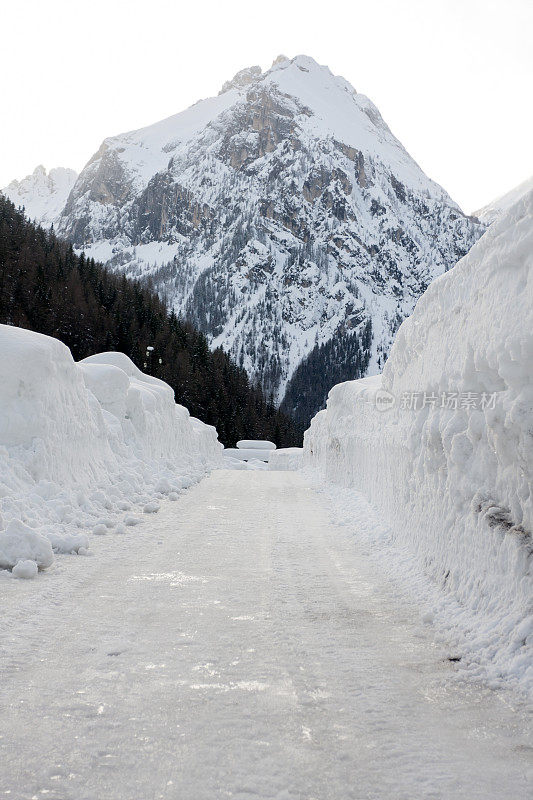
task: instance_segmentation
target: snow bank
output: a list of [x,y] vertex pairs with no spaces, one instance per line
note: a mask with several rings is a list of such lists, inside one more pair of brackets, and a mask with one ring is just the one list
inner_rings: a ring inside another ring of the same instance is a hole
[[268,450],[260,448],[228,448],[224,450],[224,456],[245,461],[256,460],[268,462],[270,457],[274,450]]
[[222,468],[232,470],[266,470],[268,467],[268,463],[263,460],[252,458],[247,460],[239,459],[227,454],[227,451],[224,451]]
[[268,465],[268,470],[285,471],[298,470],[303,466],[303,448],[292,447],[290,448],[286,448],[278,449],[270,454]]
[[263,460],[256,459],[242,460],[227,455],[225,450],[224,455],[222,468],[230,470],[250,470],[255,471],[268,469],[268,464]]
[[385,515],[393,545],[406,546],[418,558],[418,564],[457,605],[455,616],[440,619],[443,624],[461,631],[461,640],[471,668],[487,671],[495,681],[513,676],[533,688],[533,623],[530,617],[532,588],[531,535],[533,528],[533,192],[529,192],[499,221],[495,223],[455,268],[435,281],[419,301],[412,316],[402,324],[382,376],[341,384],[331,390],[326,409],[315,416],[304,440],[305,461],[329,481],[359,490]]
[[102,353],[75,364],[68,348],[56,339],[9,326],[0,325],[0,511],[8,529],[0,533],[0,568],[13,568],[19,560],[33,560],[41,567],[50,566],[51,560],[32,552],[28,541],[45,543],[48,552],[85,552],[90,541],[84,531],[106,530],[122,523],[125,511],[156,505],[163,496],[178,492],[198,481],[208,469],[220,464],[222,449],[214,429],[190,417],[186,408],[175,404],[172,389],[162,381],[143,374],[123,353]]

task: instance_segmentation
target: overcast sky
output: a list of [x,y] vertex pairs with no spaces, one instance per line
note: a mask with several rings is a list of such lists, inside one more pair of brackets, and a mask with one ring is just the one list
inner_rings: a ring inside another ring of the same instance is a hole
[[29,173],[40,162],[47,167],[68,166],[80,170],[106,136],[141,127],[177,112],[201,98],[217,93],[223,82],[240,69],[255,63],[266,69],[280,52],[290,57],[304,52],[343,76],[375,102],[389,126],[430,177],[438,181],[467,212],[474,210],[533,174],[533,0],[365,0],[306,2],[266,0],[262,2],[137,0],[22,0],[2,5],[0,36],[2,61],[0,186]]

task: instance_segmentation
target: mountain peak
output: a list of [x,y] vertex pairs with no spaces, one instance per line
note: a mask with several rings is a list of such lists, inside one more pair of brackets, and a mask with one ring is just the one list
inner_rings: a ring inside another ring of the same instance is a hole
[[340,82],[344,88],[348,87],[351,92],[356,93],[349,83],[343,78],[333,75],[328,67],[321,65],[313,58],[304,54],[298,55],[291,59],[286,56],[281,54],[276,57],[272,63],[270,69],[263,73],[261,69],[258,65],[251,66],[238,71],[232,79],[224,83],[219,94],[222,94],[232,89],[242,89],[257,80],[264,79],[271,75],[275,76],[281,72],[288,70],[292,67],[297,69],[303,73],[310,73],[313,75],[322,75],[328,79],[336,82]]
[[262,69],[257,65],[240,70],[234,75],[233,79],[224,83],[219,94],[222,94],[232,89],[239,89],[250,84],[251,83],[262,75]]
[[397,327],[433,278],[449,269],[482,233],[485,227],[465,217],[442,188],[430,180],[393,135],[372,102],[347,82],[307,55],[278,59],[264,73],[258,65],[240,70],[221,92],[148,127],[109,138],[85,166],[57,220],[59,232],[91,256],[131,276],[151,276],[155,288],[170,299],[173,309],[207,334],[211,345],[232,353],[254,381],[297,414],[313,414],[323,402],[330,384],[380,370]]
[[13,180],[8,186],[3,189],[3,193],[17,206],[24,206],[29,217],[44,225],[48,225],[56,221],[77,178],[77,172],[71,169],[59,167],[53,168],[48,172],[43,165],[39,164],[31,174],[19,180]]

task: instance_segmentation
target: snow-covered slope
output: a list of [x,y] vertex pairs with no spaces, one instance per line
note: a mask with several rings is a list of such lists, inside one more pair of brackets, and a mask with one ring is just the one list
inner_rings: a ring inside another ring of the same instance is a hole
[[79,249],[132,276],[150,275],[178,312],[186,315],[208,335],[214,347],[220,345],[280,400],[302,358],[310,356],[293,380],[286,397],[286,408],[305,415],[300,402],[304,396],[313,410],[325,400],[327,390],[340,376],[327,373],[331,358],[320,359],[320,345],[332,345],[344,374],[353,377],[378,371],[387,356],[394,332],[431,280],[455,264],[485,229],[463,213],[440,186],[428,179],[386,125],[376,107],[348,83],[308,57],[300,55],[291,61],[281,56],[264,75],[257,66],[240,72],[218,95],[147,128],[106,139],[79,176],[61,216],[59,228]]
[[[305,459],[327,479],[362,492],[385,514],[392,542],[416,553],[419,565],[458,606],[454,614],[441,614],[463,634],[457,637],[458,646],[474,662],[483,662],[496,682],[502,675],[515,676],[533,689],[533,620],[530,607],[533,585],[532,545],[533,513],[533,195],[532,190],[495,223],[452,271],[436,280],[419,301],[412,316],[400,327],[383,375],[338,385],[330,393],[326,410],[318,413],[305,437]],[[372,531],[376,545],[384,533]]]
[[484,224],[489,225],[501,217],[520,199],[533,189],[533,176],[517,186],[507,193],[475,212],[474,216],[480,219]]
[[102,353],[75,364],[68,348],[58,340],[16,327],[0,325],[0,569],[14,566],[18,560],[31,559],[45,567],[50,544],[57,552],[85,551],[89,544],[87,533],[121,532],[124,527],[141,521],[132,512],[156,511],[160,499],[196,482],[209,468],[221,463],[222,449],[213,428],[191,418],[186,408],[175,404],[173,391],[166,383],[141,373],[123,353]]
[[32,173],[21,180],[14,180],[1,191],[18,207],[23,205],[28,218],[46,227],[57,221],[78,176],[74,170],[60,167],[51,169],[48,174],[43,166],[39,164]]

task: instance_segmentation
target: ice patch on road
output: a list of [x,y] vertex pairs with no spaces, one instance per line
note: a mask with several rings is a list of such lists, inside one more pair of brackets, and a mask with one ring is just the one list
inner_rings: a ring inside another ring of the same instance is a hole
[[172,586],[177,586],[192,582],[205,582],[205,578],[201,576],[189,575],[179,571],[172,571],[172,572],[143,575],[135,575],[130,577],[128,581],[138,582],[149,581],[168,583]]

